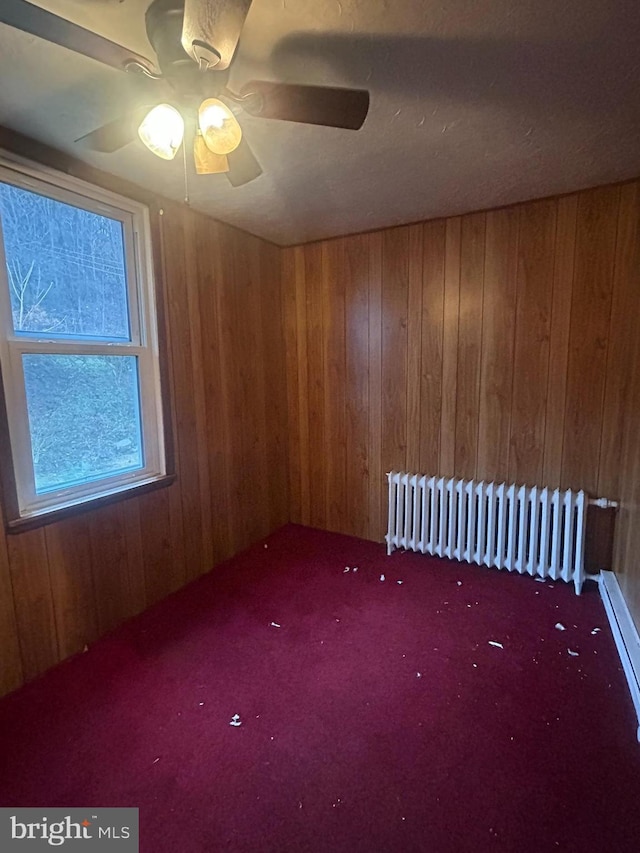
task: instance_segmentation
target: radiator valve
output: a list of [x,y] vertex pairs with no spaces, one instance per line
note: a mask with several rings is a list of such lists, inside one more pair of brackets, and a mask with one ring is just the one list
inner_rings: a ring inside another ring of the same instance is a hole
[[614,501],[604,498],[593,498],[589,500],[589,504],[596,506],[600,508],[618,508],[618,502]]

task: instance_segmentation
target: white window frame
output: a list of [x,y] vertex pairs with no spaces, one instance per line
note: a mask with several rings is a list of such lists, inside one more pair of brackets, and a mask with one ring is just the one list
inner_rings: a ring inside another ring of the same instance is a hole
[[[1,218],[0,223],[0,357],[19,519],[29,519],[119,493],[166,477],[166,467],[157,324],[149,212],[145,205],[46,167],[31,163],[17,156],[0,151],[0,181],[121,221],[123,226],[130,332],[130,341],[90,339],[85,341],[40,333],[14,333]],[[39,353],[73,355],[125,355],[137,357],[140,406],[140,422],[145,467],[40,494],[36,494],[22,355]]]

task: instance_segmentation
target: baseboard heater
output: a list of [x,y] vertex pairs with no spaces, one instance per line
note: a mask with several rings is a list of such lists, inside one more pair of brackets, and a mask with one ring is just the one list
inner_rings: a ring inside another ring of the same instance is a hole
[[599,585],[600,591],[614,639],[627,680],[637,717],[637,738],[640,743],[640,636],[614,573],[610,571],[601,571]]
[[[598,579],[584,572],[584,551],[587,497],[584,491],[561,490],[520,485],[392,472],[388,474],[389,490],[388,532],[386,538],[388,555],[397,547],[543,578],[574,582],[576,593],[580,594],[585,579]],[[607,500],[592,501],[601,506],[614,505]]]

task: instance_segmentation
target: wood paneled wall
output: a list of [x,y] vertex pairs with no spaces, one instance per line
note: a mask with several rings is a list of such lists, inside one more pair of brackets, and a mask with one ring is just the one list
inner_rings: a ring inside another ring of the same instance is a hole
[[28,532],[6,535],[0,519],[0,693],[7,692],[85,646],[129,616],[139,612],[288,520],[285,363],[280,307],[280,261],[278,248],[176,205],[166,205],[160,218],[163,241],[166,330],[171,375],[177,479],[171,486]]
[[625,244],[625,276],[629,275],[630,280],[625,300],[619,311],[619,326],[620,340],[630,341],[634,347],[619,345],[626,351],[630,366],[619,378],[623,391],[624,404],[619,413],[624,430],[622,442],[618,448],[617,461],[621,469],[620,482],[620,505],[617,522],[614,558],[614,568],[618,574],[623,593],[640,633],[640,306],[640,200],[640,188],[636,187],[635,197],[629,194],[629,213],[618,239]]
[[[386,478],[389,469],[576,488],[617,500],[625,493],[638,504],[640,404],[632,401],[632,357],[640,319],[640,184],[636,182],[591,190],[559,198],[286,249],[282,256],[290,442],[291,520],[380,541],[386,529]],[[630,545],[618,569],[640,568]],[[636,575],[636,613],[640,618],[640,576]],[[639,554],[637,514],[633,541]]]
[[[615,562],[626,596],[640,626],[640,268],[640,181],[492,211],[391,229],[282,250],[174,204],[166,204],[161,217],[165,315],[177,476],[174,485],[27,532],[5,536],[0,506],[0,694],[13,689],[288,520],[380,541],[386,529],[386,470],[396,469],[579,488],[620,501]],[[69,160],[64,167],[91,181],[84,168]]]

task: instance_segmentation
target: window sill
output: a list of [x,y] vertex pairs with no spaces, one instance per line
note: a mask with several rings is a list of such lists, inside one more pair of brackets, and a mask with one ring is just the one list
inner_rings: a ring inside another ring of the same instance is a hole
[[142,495],[152,491],[170,486],[176,479],[176,474],[169,474],[109,494],[87,499],[58,509],[46,510],[30,516],[11,519],[6,522],[7,533],[12,534],[20,533],[54,523],[58,521],[84,513],[97,510],[102,507]]

